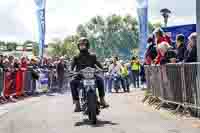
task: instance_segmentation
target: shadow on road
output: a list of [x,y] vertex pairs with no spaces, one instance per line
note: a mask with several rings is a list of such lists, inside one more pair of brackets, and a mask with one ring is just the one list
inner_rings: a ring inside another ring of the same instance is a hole
[[45,94],[46,96],[50,96],[50,97],[54,96],[63,95],[67,94],[69,92],[66,90],[62,90],[64,91],[52,91]]
[[114,123],[110,121],[106,121],[98,120],[96,125],[92,125],[90,121],[87,119],[85,119],[81,122],[76,122],[75,125],[77,127],[82,126],[89,125],[93,127],[102,127],[106,125],[112,125],[110,126],[120,125],[118,123]]

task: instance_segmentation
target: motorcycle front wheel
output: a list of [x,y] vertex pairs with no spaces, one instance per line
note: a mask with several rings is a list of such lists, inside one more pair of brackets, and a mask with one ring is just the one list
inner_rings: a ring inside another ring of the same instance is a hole
[[88,116],[89,120],[93,123],[91,124],[96,124],[97,120],[97,97],[95,93],[93,92],[88,92],[87,96],[88,100]]

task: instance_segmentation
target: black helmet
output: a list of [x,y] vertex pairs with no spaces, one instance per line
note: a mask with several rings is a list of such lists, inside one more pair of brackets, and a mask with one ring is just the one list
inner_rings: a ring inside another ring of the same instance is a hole
[[86,48],[87,49],[83,49],[84,51],[89,49],[90,47],[89,40],[85,37],[81,37],[78,41],[78,48],[81,52],[80,46],[81,44],[85,44]]

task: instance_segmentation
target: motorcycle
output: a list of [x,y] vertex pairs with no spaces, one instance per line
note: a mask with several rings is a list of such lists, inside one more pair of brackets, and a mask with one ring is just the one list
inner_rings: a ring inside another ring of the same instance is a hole
[[103,71],[99,70],[98,70],[94,68],[88,67],[78,72],[73,74],[73,76],[80,75],[84,76],[83,77],[83,79],[81,81],[81,87],[79,89],[79,95],[81,110],[82,111],[84,115],[88,115],[88,119],[93,123],[91,124],[96,124],[97,120],[97,115],[101,114],[100,113],[100,103],[99,103],[97,94],[96,89],[96,81],[95,74],[96,74]]
[[119,74],[115,73],[111,75],[113,79],[114,82],[113,83],[115,91],[118,93],[120,89],[120,78]]

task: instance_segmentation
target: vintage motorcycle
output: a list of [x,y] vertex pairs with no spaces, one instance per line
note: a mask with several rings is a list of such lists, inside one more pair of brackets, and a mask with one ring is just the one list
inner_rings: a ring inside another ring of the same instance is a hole
[[97,120],[97,115],[99,115],[100,111],[100,105],[97,94],[96,80],[95,75],[101,72],[103,72],[102,70],[98,70],[94,68],[88,67],[78,72],[73,72],[73,76],[82,75],[81,86],[79,88],[79,95],[80,99],[81,111],[82,111],[84,115],[88,115],[89,120],[93,123],[91,124],[96,124]]

